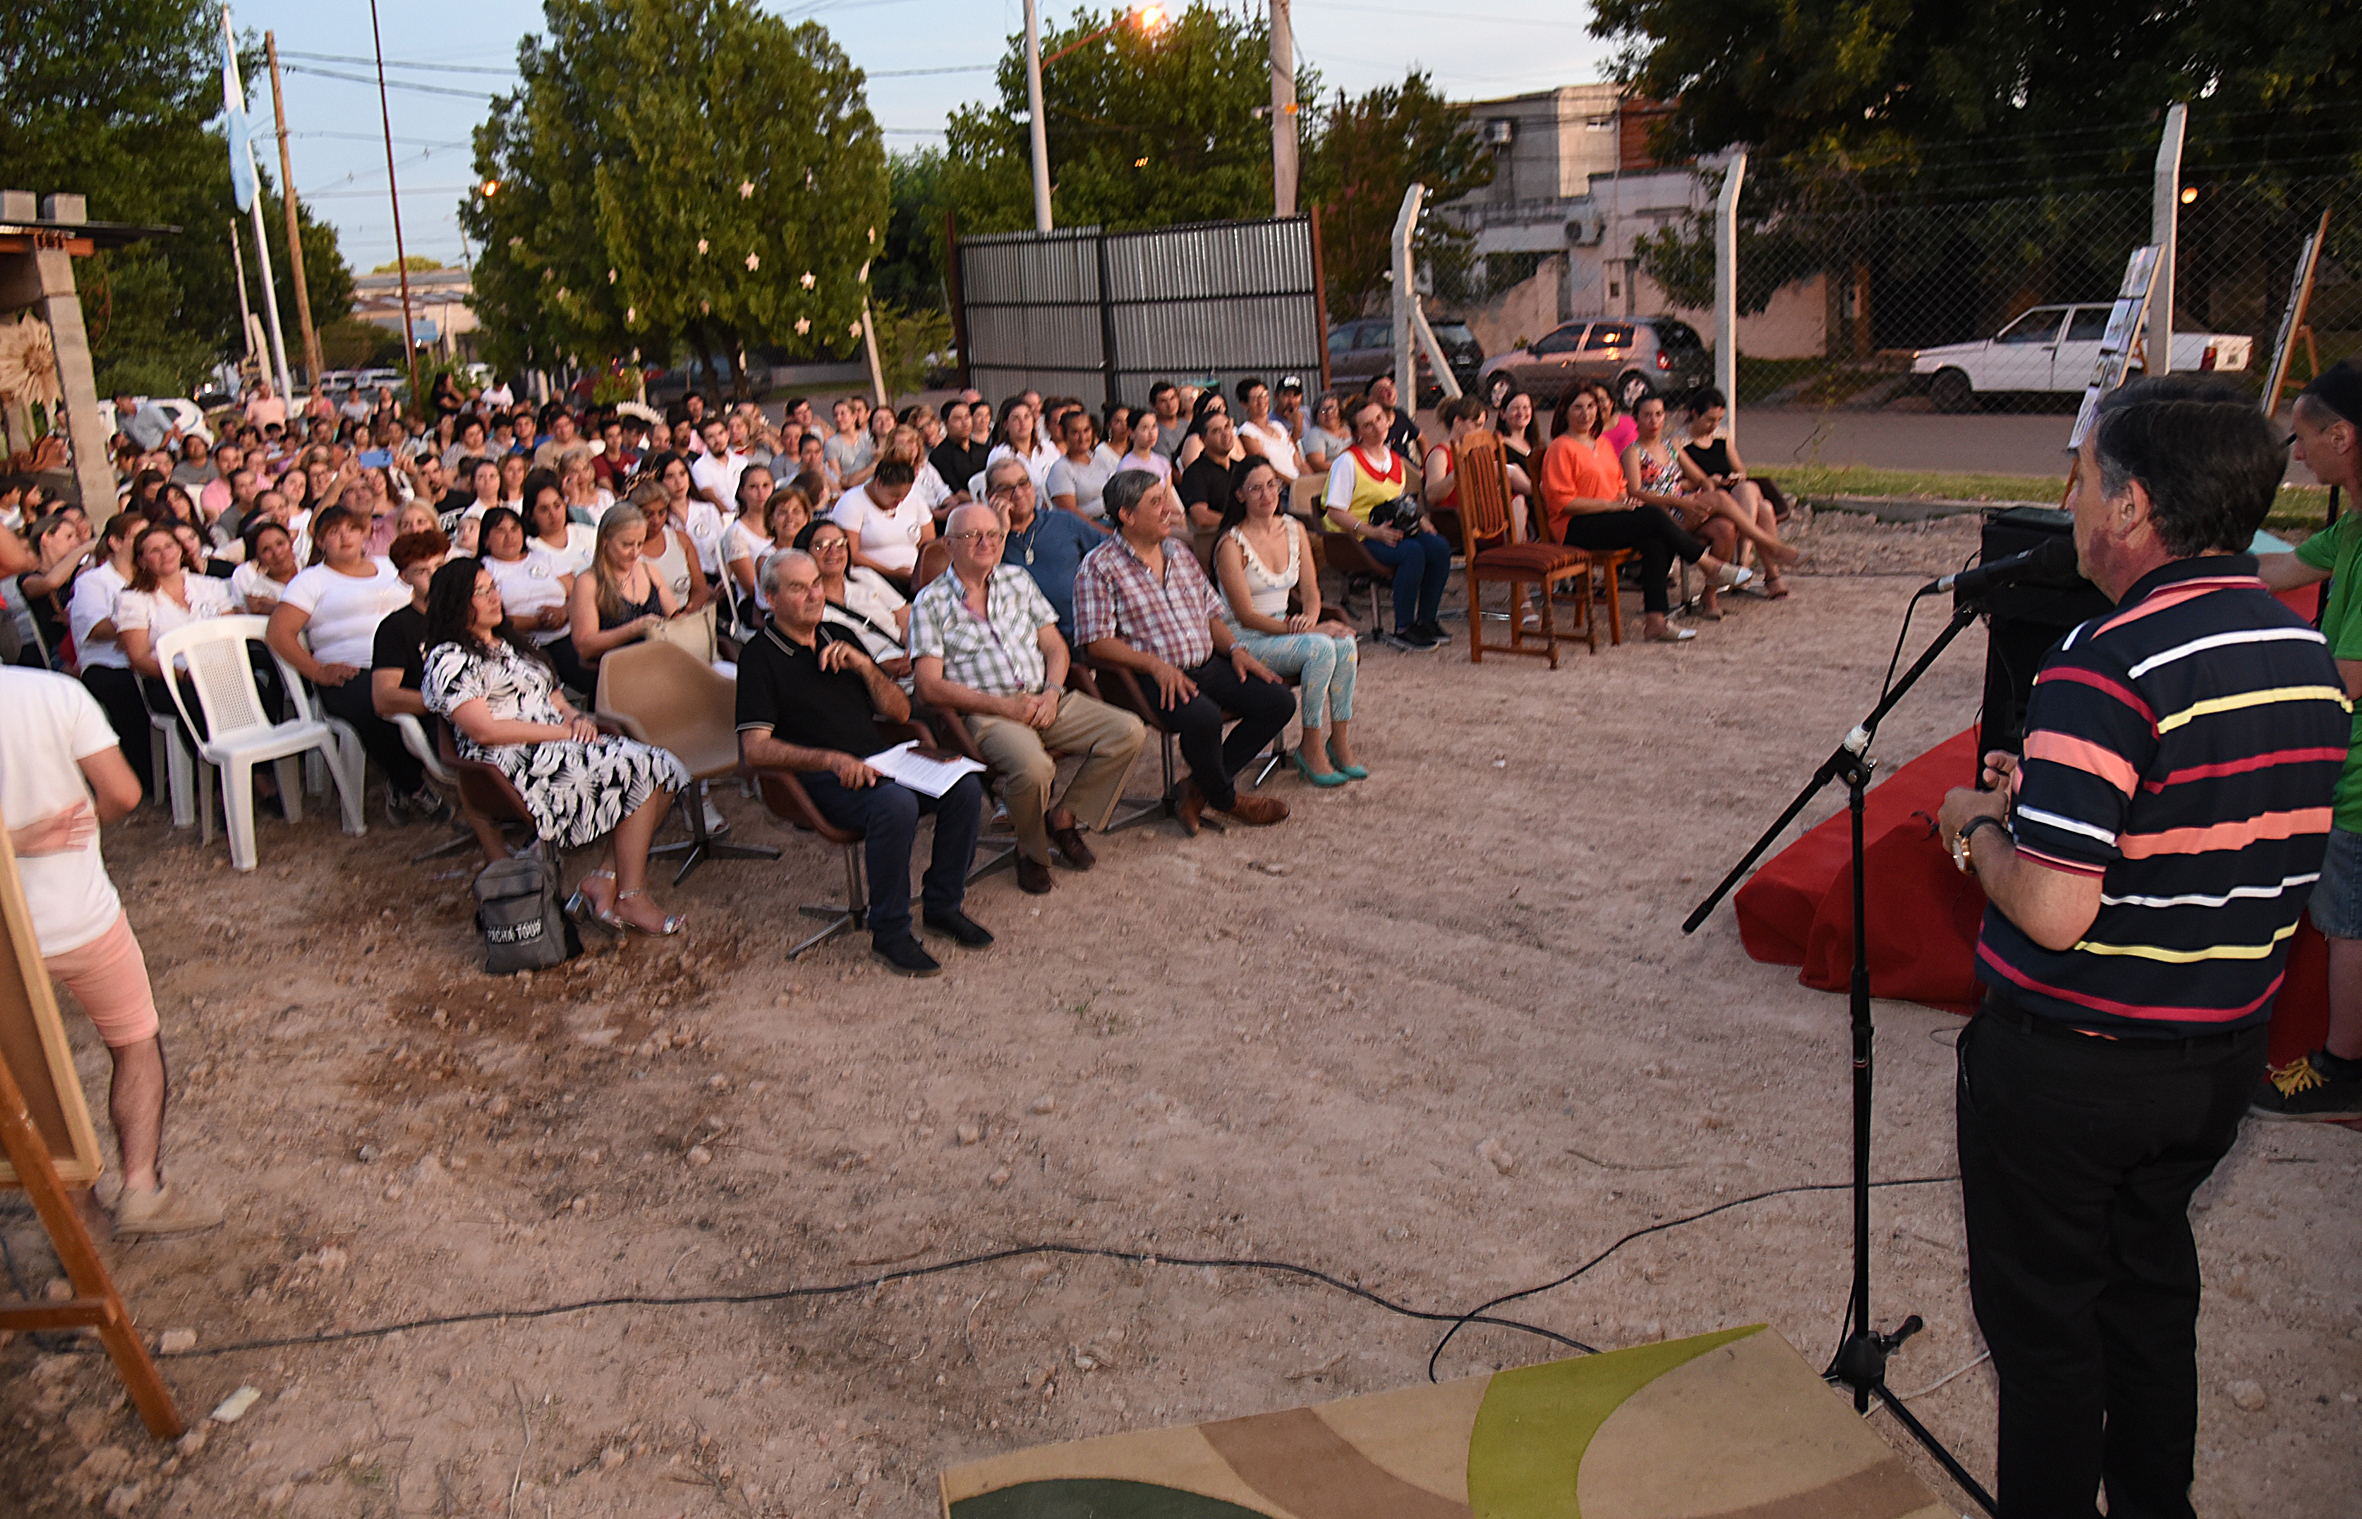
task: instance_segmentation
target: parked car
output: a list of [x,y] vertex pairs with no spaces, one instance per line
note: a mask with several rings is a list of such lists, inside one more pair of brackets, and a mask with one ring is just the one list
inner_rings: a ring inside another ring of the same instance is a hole
[[[1928,393],[1940,411],[1955,413],[1973,409],[1983,397],[2006,394],[2081,394],[2094,374],[2113,302],[2039,305],[2016,317],[1990,338],[1923,349],[1914,352],[1913,374],[1925,376]],[[2253,340],[2245,335],[2175,332],[2171,343],[2172,368],[2176,371],[2239,372],[2249,367]]]
[[1646,395],[1680,396],[1712,382],[1711,353],[1693,327],[1675,317],[1653,316],[1571,321],[1528,345],[1492,358],[1484,364],[1481,379],[1487,382],[1497,373],[1507,373],[1544,409],[1555,406],[1574,383],[1594,380],[1607,384],[1627,411]]
[[[216,441],[214,433],[207,423],[205,412],[191,399],[179,397],[143,397],[171,416],[183,436],[203,436],[209,445]],[[105,436],[112,440],[117,431],[115,407],[111,398],[98,402],[97,410]]]
[[[1392,318],[1373,318],[1344,323],[1330,329],[1327,337],[1331,383],[1339,389],[1360,390],[1379,374],[1395,372]],[[1448,319],[1429,321],[1455,379],[1464,392],[1475,389],[1485,358],[1481,345],[1465,323]],[[1419,404],[1425,406],[1441,396],[1441,385],[1431,378],[1432,365],[1422,345],[1418,346]]]

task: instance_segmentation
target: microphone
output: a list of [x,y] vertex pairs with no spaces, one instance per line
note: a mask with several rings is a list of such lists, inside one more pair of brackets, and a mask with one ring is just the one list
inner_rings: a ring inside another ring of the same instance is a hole
[[2080,580],[2077,552],[2071,538],[2061,537],[2048,540],[2034,548],[1942,576],[1928,586],[1921,594],[1952,594],[1961,599],[1974,599],[1999,588],[2027,582],[2066,587]]

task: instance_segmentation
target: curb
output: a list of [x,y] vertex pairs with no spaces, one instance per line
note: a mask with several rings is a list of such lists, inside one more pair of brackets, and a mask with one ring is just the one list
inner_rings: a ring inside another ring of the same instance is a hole
[[2022,507],[2056,509],[2056,501],[1935,499],[1911,497],[1843,495],[1831,496],[1813,495],[1799,498],[1815,510],[1839,511],[1872,516],[1883,522],[1915,522],[1947,517],[1999,511]]

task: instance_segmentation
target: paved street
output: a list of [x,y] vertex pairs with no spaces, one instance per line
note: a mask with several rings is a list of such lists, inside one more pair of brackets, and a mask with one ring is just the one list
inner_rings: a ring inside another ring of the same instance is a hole
[[1739,415],[1737,436],[1744,460],[1769,474],[1780,464],[1860,465],[1881,468],[2062,477],[2065,469],[2065,445],[2074,423],[2073,411],[2064,408],[2042,413],[1940,415],[1933,412],[1744,408]]

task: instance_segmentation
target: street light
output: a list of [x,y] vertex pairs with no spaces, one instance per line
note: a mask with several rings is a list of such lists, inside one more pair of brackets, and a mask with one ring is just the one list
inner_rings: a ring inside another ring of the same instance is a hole
[[1065,47],[1045,61],[1041,56],[1037,0],[1025,0],[1025,42],[1032,168],[1037,234],[1053,231],[1042,72],[1045,66],[1131,21],[1146,36],[1161,30],[1168,20],[1161,4],[1141,5]]

